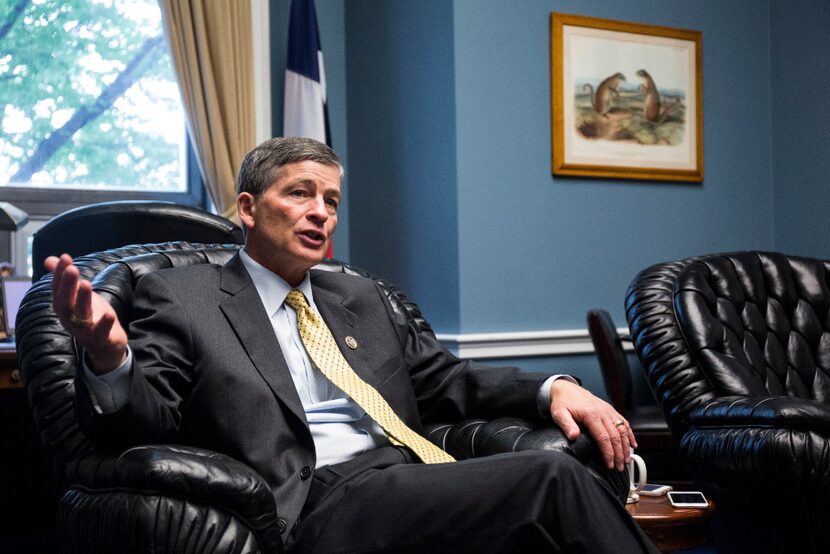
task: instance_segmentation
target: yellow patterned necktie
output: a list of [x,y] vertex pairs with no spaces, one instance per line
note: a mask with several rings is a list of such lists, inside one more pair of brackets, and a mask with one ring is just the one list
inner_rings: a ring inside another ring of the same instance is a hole
[[310,307],[303,293],[296,289],[292,289],[284,301],[296,311],[300,336],[312,361],[329,380],[349,396],[376,422],[382,427],[392,442],[409,448],[425,463],[435,463],[454,462],[454,458],[407,426],[397,415],[376,389],[364,381],[350,366],[343,356],[326,324]]

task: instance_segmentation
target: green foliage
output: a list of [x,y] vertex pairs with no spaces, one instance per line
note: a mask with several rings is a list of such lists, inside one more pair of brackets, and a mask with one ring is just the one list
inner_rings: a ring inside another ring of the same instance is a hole
[[[159,8],[154,0],[0,0],[0,129],[0,185],[30,178],[33,185],[144,188],[175,190],[179,187],[179,146],[184,138],[180,103],[166,43],[157,39],[161,31]],[[181,133],[167,131],[168,122],[177,118]],[[135,71],[126,71],[133,61]]]

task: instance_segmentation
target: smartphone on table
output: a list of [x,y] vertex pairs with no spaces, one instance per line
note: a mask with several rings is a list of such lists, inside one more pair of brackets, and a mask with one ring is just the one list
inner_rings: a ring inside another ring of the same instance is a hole
[[673,487],[669,485],[648,483],[638,492],[639,495],[646,496],[661,496],[667,493],[673,489]]
[[701,492],[693,491],[671,491],[667,493],[670,502],[672,506],[680,508],[708,508],[709,504],[708,501]]

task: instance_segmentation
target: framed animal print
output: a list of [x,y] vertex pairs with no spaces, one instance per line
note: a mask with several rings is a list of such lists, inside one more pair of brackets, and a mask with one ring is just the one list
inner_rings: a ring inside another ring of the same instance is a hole
[[702,42],[701,32],[556,13],[551,18],[552,160],[553,175],[696,182],[703,181],[702,82],[701,78]]

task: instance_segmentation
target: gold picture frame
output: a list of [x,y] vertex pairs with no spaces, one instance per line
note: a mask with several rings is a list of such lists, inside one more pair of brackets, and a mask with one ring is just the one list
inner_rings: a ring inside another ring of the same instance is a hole
[[702,65],[702,37],[701,32],[558,13],[551,13],[552,169],[554,175],[693,182],[701,182],[703,178]]

